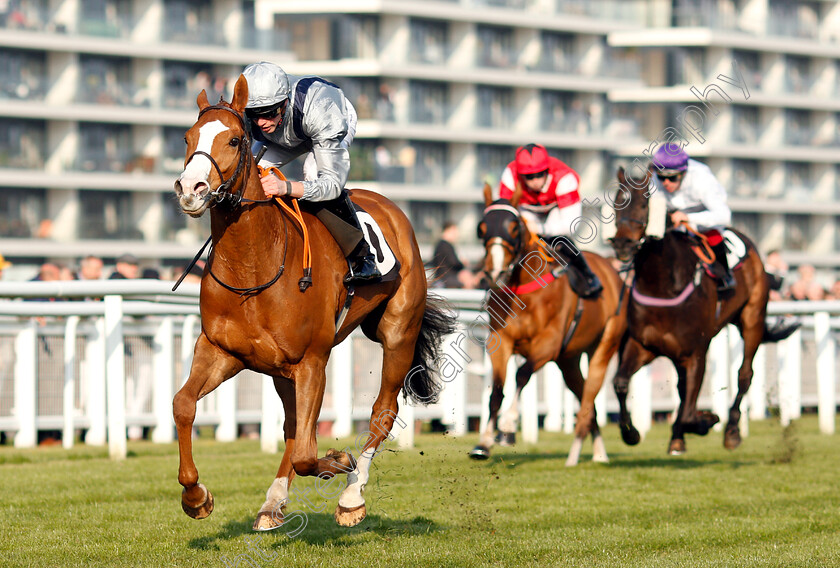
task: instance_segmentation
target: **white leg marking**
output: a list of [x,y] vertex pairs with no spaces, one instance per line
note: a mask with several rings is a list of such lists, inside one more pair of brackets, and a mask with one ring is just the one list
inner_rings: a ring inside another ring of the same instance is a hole
[[512,433],[517,431],[517,427],[519,416],[518,403],[519,405],[519,392],[517,392],[509,408],[503,413],[499,422],[499,428],[501,432]]
[[579,458],[581,451],[583,442],[583,438],[575,437],[572,445],[565,465],[568,467],[576,466],[578,464]]
[[609,459],[608,457],[603,439],[603,438],[599,433],[593,440],[593,454],[592,461],[599,463],[609,463]]
[[354,508],[364,504],[364,498],[362,494],[369,477],[369,470],[371,462],[373,458],[373,451],[369,450],[359,456],[355,470],[347,475],[347,486],[342,493],[339,499],[339,505],[345,508]]
[[283,503],[288,501],[288,477],[282,477],[274,479],[266,494],[266,500],[258,512],[270,512],[275,510],[279,510]]

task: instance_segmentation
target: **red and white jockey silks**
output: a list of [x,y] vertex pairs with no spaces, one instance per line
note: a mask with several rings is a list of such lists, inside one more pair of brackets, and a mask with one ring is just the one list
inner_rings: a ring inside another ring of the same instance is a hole
[[[537,192],[528,190],[524,185],[519,207],[531,227],[539,234],[562,235],[571,235],[571,223],[582,214],[581,200],[579,192],[580,179],[578,174],[569,166],[557,158],[549,157],[549,171],[544,186]],[[510,199],[519,178],[516,162],[512,161],[507,166],[502,174],[499,189],[499,198]]]

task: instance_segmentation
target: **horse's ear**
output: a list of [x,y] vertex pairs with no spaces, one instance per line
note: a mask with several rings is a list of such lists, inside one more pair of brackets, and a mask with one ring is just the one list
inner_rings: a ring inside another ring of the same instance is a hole
[[235,85],[233,96],[230,107],[238,112],[243,112],[248,100],[248,85],[244,75],[240,75]]
[[485,207],[489,206],[493,202],[492,195],[492,189],[489,183],[485,182],[483,188],[483,194],[485,203]]
[[617,173],[617,175],[618,179],[621,184],[625,184],[626,182],[626,178],[625,171],[623,167],[624,166],[619,166]]
[[199,110],[202,110],[210,105],[207,96],[206,91],[202,90],[199,94],[196,101],[198,106]]
[[521,197],[522,193],[522,187],[521,182],[517,180],[513,193],[510,200],[511,205],[515,208],[517,207]]

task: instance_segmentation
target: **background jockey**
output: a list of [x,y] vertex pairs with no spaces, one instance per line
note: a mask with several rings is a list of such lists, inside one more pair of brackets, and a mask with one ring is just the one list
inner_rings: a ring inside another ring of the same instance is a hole
[[373,255],[365,239],[353,205],[345,188],[350,168],[349,147],[355,135],[357,122],[356,111],[339,87],[319,77],[290,77],[278,66],[269,62],[260,62],[248,66],[243,72],[248,84],[249,96],[245,111],[255,144],[263,143],[268,148],[259,164],[265,167],[285,165],[306,152],[303,169],[304,181],[283,181],[273,174],[263,175],[261,182],[266,196],[292,196],[307,202],[339,244],[351,268],[344,282],[364,282],[380,278]]
[[523,187],[519,208],[530,229],[535,232],[567,261],[569,268],[577,272],[585,289],[575,291],[581,296],[588,297],[595,295],[603,288],[600,281],[587,264],[584,256],[571,241],[572,223],[582,215],[581,199],[578,191],[580,179],[577,173],[562,161],[549,155],[545,147],[537,144],[529,144],[517,149],[515,159],[507,165],[501,177],[499,192],[500,198],[510,199],[518,181]]
[[724,291],[734,289],[735,280],[726,258],[726,247],[722,237],[722,232],[731,222],[731,211],[727,204],[727,194],[708,166],[690,158],[680,145],[668,143],[659,147],[653,155],[651,169],[655,175],[653,182],[657,190],[664,189],[662,193],[668,201],[671,221],[675,226],[684,221],[706,235],[717,259],[719,285],[717,290]]

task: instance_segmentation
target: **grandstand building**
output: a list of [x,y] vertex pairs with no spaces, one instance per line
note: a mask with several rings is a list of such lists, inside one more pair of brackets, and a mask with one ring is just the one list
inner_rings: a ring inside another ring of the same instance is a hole
[[688,152],[709,164],[729,191],[736,225],[755,238],[763,252],[779,248],[791,264],[813,263],[828,275],[839,263],[840,171],[837,135],[840,118],[840,8],[836,1],[720,0],[358,0],[354,2],[281,0],[9,0],[0,21],[0,251],[22,270],[48,258],[70,262],[90,252],[110,260],[129,251],[149,264],[180,265],[193,256],[209,232],[207,219],[189,220],[177,208],[172,187],[184,159],[183,133],[196,119],[195,97],[201,89],[227,98],[242,67],[258,60],[275,61],[291,73],[320,75],[342,85],[361,117],[352,152],[351,186],[366,187],[390,196],[409,214],[424,250],[429,251],[447,218],[460,222],[464,255],[473,260],[479,254],[473,231],[481,210],[481,183],[498,177],[518,145],[538,141],[581,173],[583,196],[593,201],[611,186],[617,164],[630,166],[673,126],[689,141]]

